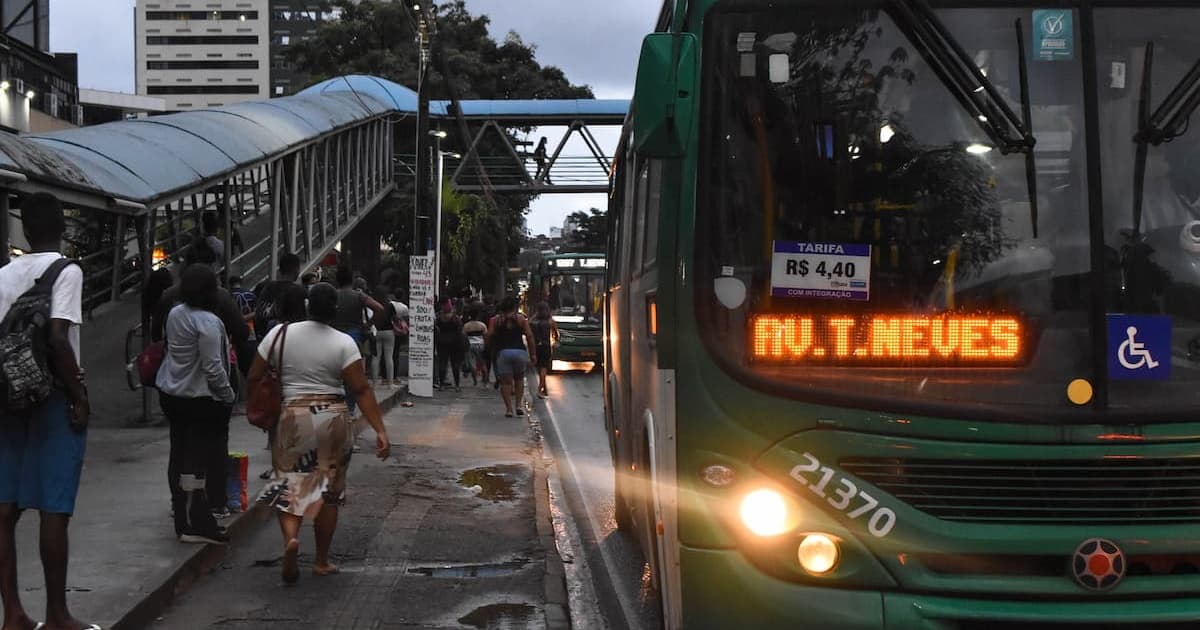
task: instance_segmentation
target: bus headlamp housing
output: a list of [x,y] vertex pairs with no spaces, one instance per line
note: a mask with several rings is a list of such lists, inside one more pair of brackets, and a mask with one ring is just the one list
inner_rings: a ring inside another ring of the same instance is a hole
[[[738,550],[761,571],[779,579],[817,584],[836,583],[840,586],[864,588],[895,588],[895,581],[876,557],[856,536],[820,506],[810,502],[805,495],[793,493],[761,478],[740,480],[732,487],[745,490],[723,496],[726,527],[733,527]],[[720,500],[721,489],[707,488],[704,501]]]
[[810,573],[816,575],[822,575],[828,573],[836,567],[840,558],[840,547],[835,538],[823,533],[813,533],[805,536],[800,543],[797,554],[801,567]]

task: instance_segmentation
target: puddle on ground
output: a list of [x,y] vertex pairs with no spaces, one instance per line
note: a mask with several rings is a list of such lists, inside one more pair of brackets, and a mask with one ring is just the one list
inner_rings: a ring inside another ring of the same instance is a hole
[[466,565],[450,565],[427,567],[413,567],[406,570],[409,574],[440,578],[485,578],[505,576],[520,572],[530,561],[526,558],[518,558],[507,562]]
[[535,607],[529,604],[501,603],[481,607],[458,619],[459,623],[472,627],[490,630],[500,630],[524,628],[532,621],[537,611]]
[[468,470],[462,473],[458,481],[459,484],[467,488],[476,489],[477,496],[494,502],[503,501],[510,501],[516,499],[515,482],[516,474],[520,466],[494,466]]

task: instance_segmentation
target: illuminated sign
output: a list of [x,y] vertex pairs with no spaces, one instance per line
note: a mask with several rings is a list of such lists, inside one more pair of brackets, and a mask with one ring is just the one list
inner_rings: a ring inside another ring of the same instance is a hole
[[765,315],[755,317],[751,323],[752,356],[755,361],[852,365],[979,366],[1009,366],[1021,364],[1025,358],[1026,339],[1024,326],[1018,318],[1006,315],[945,315],[941,316],[849,315]]
[[549,261],[550,266],[561,269],[566,268],[601,269],[605,269],[605,258],[574,258],[572,259],[553,259]]

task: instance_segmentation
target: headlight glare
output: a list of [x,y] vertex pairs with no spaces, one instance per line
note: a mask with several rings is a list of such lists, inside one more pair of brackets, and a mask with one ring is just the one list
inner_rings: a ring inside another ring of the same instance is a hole
[[748,494],[743,498],[740,508],[740,516],[743,523],[752,533],[764,537],[774,536],[787,532],[789,524],[788,504],[784,497],[778,492],[768,489],[759,489]]

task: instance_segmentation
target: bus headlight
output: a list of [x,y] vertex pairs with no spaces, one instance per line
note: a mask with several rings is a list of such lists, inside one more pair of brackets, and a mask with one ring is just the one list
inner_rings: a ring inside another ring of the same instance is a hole
[[840,552],[838,544],[833,538],[824,534],[817,533],[806,535],[798,547],[798,559],[802,567],[811,574],[818,575],[824,574],[836,567],[840,556]]
[[769,489],[759,489],[748,494],[743,498],[740,508],[740,517],[745,527],[758,536],[766,537],[779,535],[788,531],[790,524],[788,502],[780,493]]

